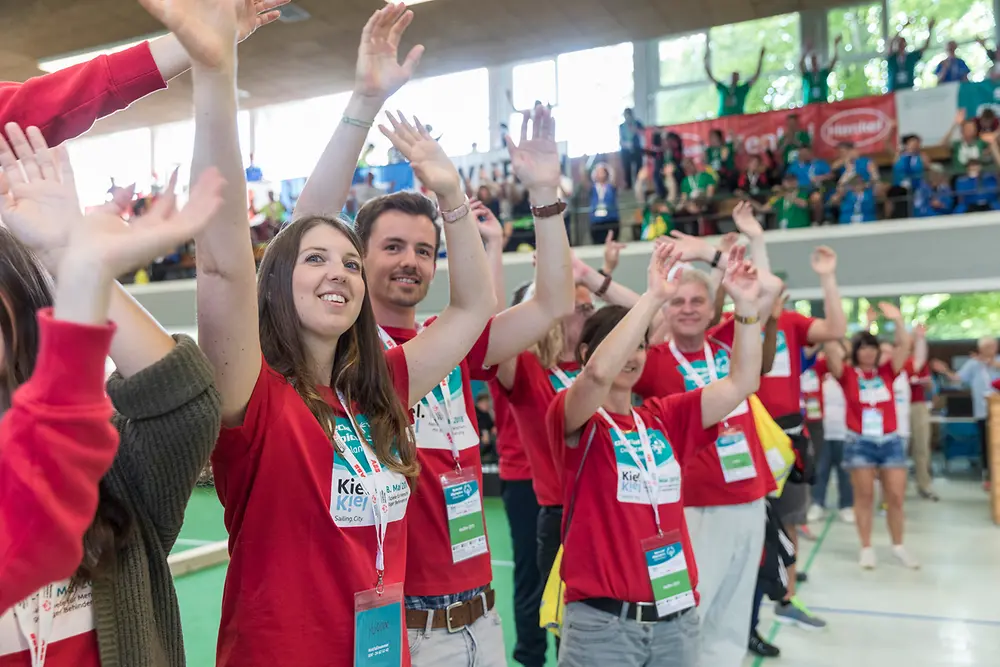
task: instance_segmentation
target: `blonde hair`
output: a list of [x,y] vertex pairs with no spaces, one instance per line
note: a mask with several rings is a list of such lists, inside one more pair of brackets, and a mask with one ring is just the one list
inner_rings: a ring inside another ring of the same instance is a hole
[[565,336],[562,323],[557,321],[547,333],[530,348],[531,353],[535,355],[542,367],[546,369],[554,368],[558,363],[562,353],[565,342]]
[[678,282],[679,285],[690,284],[697,284],[703,286],[708,294],[710,299],[715,297],[711,282],[707,274],[698,269],[685,267]]

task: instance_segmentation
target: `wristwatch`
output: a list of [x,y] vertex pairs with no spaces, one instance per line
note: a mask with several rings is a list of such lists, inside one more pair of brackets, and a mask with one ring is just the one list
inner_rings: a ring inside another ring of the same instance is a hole
[[739,315],[741,314],[734,313],[734,319],[736,323],[747,325],[751,325],[755,324],[759,322],[759,316],[755,315],[747,316]]
[[554,203],[543,206],[531,206],[531,212],[534,218],[544,218],[561,216],[567,207],[567,204],[561,200],[558,200]]
[[723,254],[721,250],[716,250],[714,257],[710,265],[713,268],[718,268],[721,259]]
[[470,203],[467,197],[461,206],[448,211],[442,210],[440,212],[442,220],[446,223],[453,223],[463,218],[470,213]]

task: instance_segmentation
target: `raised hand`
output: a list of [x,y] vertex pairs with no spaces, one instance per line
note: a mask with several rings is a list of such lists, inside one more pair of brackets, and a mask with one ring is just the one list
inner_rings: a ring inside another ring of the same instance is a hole
[[363,30],[359,47],[355,78],[355,93],[383,102],[410,80],[424,52],[423,45],[414,46],[400,65],[398,58],[398,50],[401,39],[414,14],[403,4],[390,3],[377,11],[370,17]]
[[916,339],[922,339],[926,338],[926,326],[923,324],[916,324],[913,329],[913,334]]
[[176,197],[171,189],[161,195],[141,218],[126,224],[116,215],[102,208],[84,217],[82,224],[77,224],[70,230],[67,247],[61,261],[61,266],[92,263],[101,268],[106,276],[114,277],[146,264],[159,256],[172,251],[204,229],[222,202],[221,191],[225,183],[217,169],[211,168],[203,172],[192,188],[187,205],[179,212],[176,207]]
[[729,251],[739,242],[739,233],[735,232],[728,232],[721,238],[718,249],[728,256]]
[[740,232],[752,239],[763,235],[763,229],[756,217],[752,206],[749,202],[743,201],[736,205],[732,214],[733,220]]
[[878,312],[873,306],[869,306],[866,312],[866,319],[869,329],[872,324],[876,322],[878,318]]
[[669,243],[663,243],[655,246],[651,256],[648,271],[648,280],[647,291],[658,300],[665,303],[675,294],[678,288],[678,281],[684,269],[679,269],[671,276],[671,272],[679,259],[677,255],[673,254],[675,244]]
[[592,268],[581,260],[573,253],[571,261],[574,284],[578,285],[583,283],[586,276],[590,274],[593,270]]
[[784,293],[776,299],[771,309],[771,318],[775,320],[779,319],[781,314],[784,310],[788,299],[788,294]]
[[[515,145],[511,136],[507,134],[505,138],[511,161],[511,165],[515,175],[529,191],[553,191],[559,187],[561,179],[561,165],[555,138],[555,122],[549,109],[543,106],[536,106],[531,113],[525,112],[522,116],[522,124],[519,144]],[[528,120],[532,120],[532,137],[528,138]],[[535,205],[544,205],[551,202],[539,202]]]
[[677,230],[671,230],[669,234],[672,243],[674,247],[674,252],[682,262],[690,262],[698,260],[709,261],[714,257],[715,251],[710,244],[698,237],[691,236]]
[[238,10],[238,41],[243,42],[258,29],[276,21],[281,15],[280,7],[288,4],[291,0],[241,0]]
[[432,138],[418,118],[414,117],[412,125],[399,111],[396,119],[390,111],[385,113],[394,129],[388,129],[383,125],[379,125],[380,130],[410,163],[417,178],[429,189],[440,197],[448,195],[452,196],[462,191],[460,175],[452,162],[437,142]]
[[835,274],[837,263],[837,256],[834,250],[826,246],[817,246],[811,255],[811,266],[815,273],[822,276]]
[[738,308],[753,309],[760,294],[761,286],[757,271],[751,262],[745,259],[745,248],[738,246],[730,250],[725,272],[722,282],[722,286]]
[[12,233],[35,253],[50,272],[54,273],[68,239],[69,230],[79,223],[83,216],[78,199],[72,170],[65,146],[50,150],[37,127],[29,127],[26,135],[17,124],[9,123],[5,128],[10,144],[0,135],[0,166],[4,170],[0,182],[0,216]]
[[901,319],[902,315],[899,309],[894,305],[888,302],[879,302],[878,306],[885,319],[892,321],[897,321]]
[[604,272],[610,275],[616,269],[619,262],[620,254],[621,250],[625,248],[626,244],[615,241],[613,231],[609,230],[606,236],[604,247],[604,259],[602,268]]
[[472,214],[476,216],[478,223],[481,235],[487,244],[502,244],[503,240],[503,227],[492,211],[478,199],[470,199],[470,206]]
[[235,48],[239,26],[238,11],[247,12],[242,0],[138,0],[141,5],[175,35],[193,62],[210,69],[223,69],[235,66]]

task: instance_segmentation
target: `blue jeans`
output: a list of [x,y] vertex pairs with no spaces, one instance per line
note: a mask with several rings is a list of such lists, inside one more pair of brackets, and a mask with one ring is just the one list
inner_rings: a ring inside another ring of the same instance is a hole
[[812,490],[813,502],[821,507],[826,507],[826,496],[832,468],[836,468],[838,479],[839,502],[838,509],[844,509],[853,506],[853,491],[849,471],[844,468],[844,450],[845,442],[841,440],[825,440],[824,445],[820,451],[816,480]]

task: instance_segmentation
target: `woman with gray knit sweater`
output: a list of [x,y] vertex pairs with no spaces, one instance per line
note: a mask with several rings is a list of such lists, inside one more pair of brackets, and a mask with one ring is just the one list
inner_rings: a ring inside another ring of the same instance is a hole
[[[29,128],[27,137],[16,124],[5,128],[14,150],[0,137],[0,164],[5,172],[0,207],[4,223],[20,240],[4,237],[1,290],[4,297],[4,386],[0,396],[9,403],[13,390],[31,376],[39,353],[39,330],[33,313],[51,306],[53,297],[46,271],[56,277],[64,312],[68,282],[77,287],[105,288],[100,303],[116,326],[109,351],[118,368],[106,387],[115,411],[111,421],[121,440],[119,451],[98,485],[96,513],[83,536],[82,559],[71,578],[50,583],[0,616],[0,661],[27,659],[35,667],[184,665],[184,656],[178,607],[166,559],[182,524],[184,510],[198,475],[210,455],[220,425],[220,401],[207,360],[189,337],[171,338],[112,278],[130,266],[107,250],[129,247],[137,265],[185,241],[218,207],[222,179],[217,172],[208,173],[193,189],[184,213],[177,213],[171,189],[156,202],[141,223],[126,226],[111,209],[82,215],[66,151],[50,152],[37,128]],[[59,449],[46,439],[45,419],[39,416],[29,482],[17,492],[24,518],[42,505],[55,506],[43,496],[58,497],[73,480],[58,468]],[[48,515],[66,526],[66,541],[49,543],[53,550],[72,542],[73,510],[37,512],[33,538],[53,533],[43,525]],[[61,412],[63,423],[78,418],[69,404]]]

